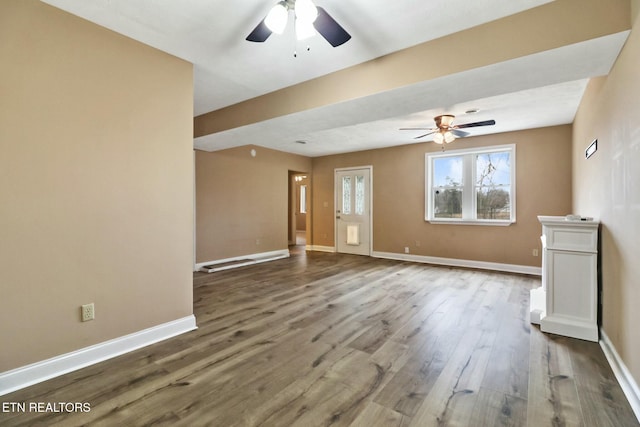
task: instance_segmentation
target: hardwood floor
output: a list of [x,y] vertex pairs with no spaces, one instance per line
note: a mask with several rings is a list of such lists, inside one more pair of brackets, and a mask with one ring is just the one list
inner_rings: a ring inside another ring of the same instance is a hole
[[539,284],[539,278],[492,272],[441,267],[356,256],[309,252],[286,259],[212,274],[194,273],[194,310],[200,329],[2,397],[0,402],[89,402],[89,413],[0,413],[0,425],[86,425],[109,426],[160,425],[183,426],[531,426],[639,426],[598,344],[545,334],[528,322],[528,291]]

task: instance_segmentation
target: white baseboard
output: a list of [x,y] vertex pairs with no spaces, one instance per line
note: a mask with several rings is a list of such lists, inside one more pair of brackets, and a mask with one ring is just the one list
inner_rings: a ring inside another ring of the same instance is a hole
[[600,345],[615,376],[618,381],[638,420],[640,421],[640,388],[631,374],[607,335],[601,327],[600,332],[601,339]]
[[195,316],[191,315],[182,318],[91,346],[45,360],[8,371],[0,373],[0,396],[97,363],[132,351],[192,330],[197,329]]
[[372,254],[373,257],[390,259],[440,265],[471,268],[491,270],[516,273],[542,276],[542,271],[540,267],[536,267],[508,264],[468,260],[415,255],[374,251]]
[[316,245],[307,245],[305,250],[312,251],[335,253],[336,251],[335,247],[324,246]]
[[236,261],[246,260],[246,262],[241,262],[226,266],[210,269],[209,272],[227,270],[227,269],[236,268],[248,265],[280,259],[289,257],[291,252],[287,249],[252,254],[234,257],[211,261],[198,263],[195,266],[194,271],[199,271],[206,266],[214,266],[219,264],[223,264]]

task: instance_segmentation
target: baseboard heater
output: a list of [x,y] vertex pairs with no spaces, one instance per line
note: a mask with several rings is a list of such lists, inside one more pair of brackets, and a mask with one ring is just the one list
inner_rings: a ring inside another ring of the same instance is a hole
[[257,263],[251,259],[242,259],[240,260],[236,260],[217,264],[207,265],[200,268],[200,271],[210,273],[244,266],[253,264]]
[[255,264],[284,258],[289,256],[287,253],[286,255],[280,254],[274,254],[270,255],[266,255],[261,257],[246,258],[228,261],[223,261],[218,263],[214,263],[200,267],[199,271],[210,273],[227,270],[229,269],[242,267]]

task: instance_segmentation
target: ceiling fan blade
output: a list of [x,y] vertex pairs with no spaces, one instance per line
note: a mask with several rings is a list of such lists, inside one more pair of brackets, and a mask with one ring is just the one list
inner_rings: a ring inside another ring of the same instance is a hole
[[429,132],[425,134],[415,137],[413,138],[415,139],[419,139],[432,134],[435,133],[436,133],[436,131],[432,131],[430,132]]
[[463,124],[454,126],[454,128],[461,129],[459,128],[464,128],[477,127],[484,126],[495,125],[495,120],[485,120],[487,121],[482,121],[478,122]]
[[457,137],[461,137],[459,138],[470,136],[468,135],[472,135],[468,132],[467,132],[455,129],[450,129],[449,132],[450,132]]
[[351,37],[322,7],[317,7],[318,15],[312,26],[334,47],[340,46],[349,40]]
[[399,130],[437,130],[434,128],[421,128],[416,127],[412,128],[399,128]]
[[266,25],[263,19],[256,27],[246,38],[247,41],[256,42],[263,42],[273,33]]

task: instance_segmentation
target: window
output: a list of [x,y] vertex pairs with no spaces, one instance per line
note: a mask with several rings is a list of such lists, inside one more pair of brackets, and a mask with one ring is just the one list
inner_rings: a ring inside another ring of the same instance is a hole
[[299,209],[300,213],[306,213],[306,190],[307,186],[305,185],[301,185],[300,188],[300,201],[299,199],[300,204]]
[[444,153],[426,153],[426,220],[440,223],[508,225],[515,222],[515,144],[468,150],[455,150]]

